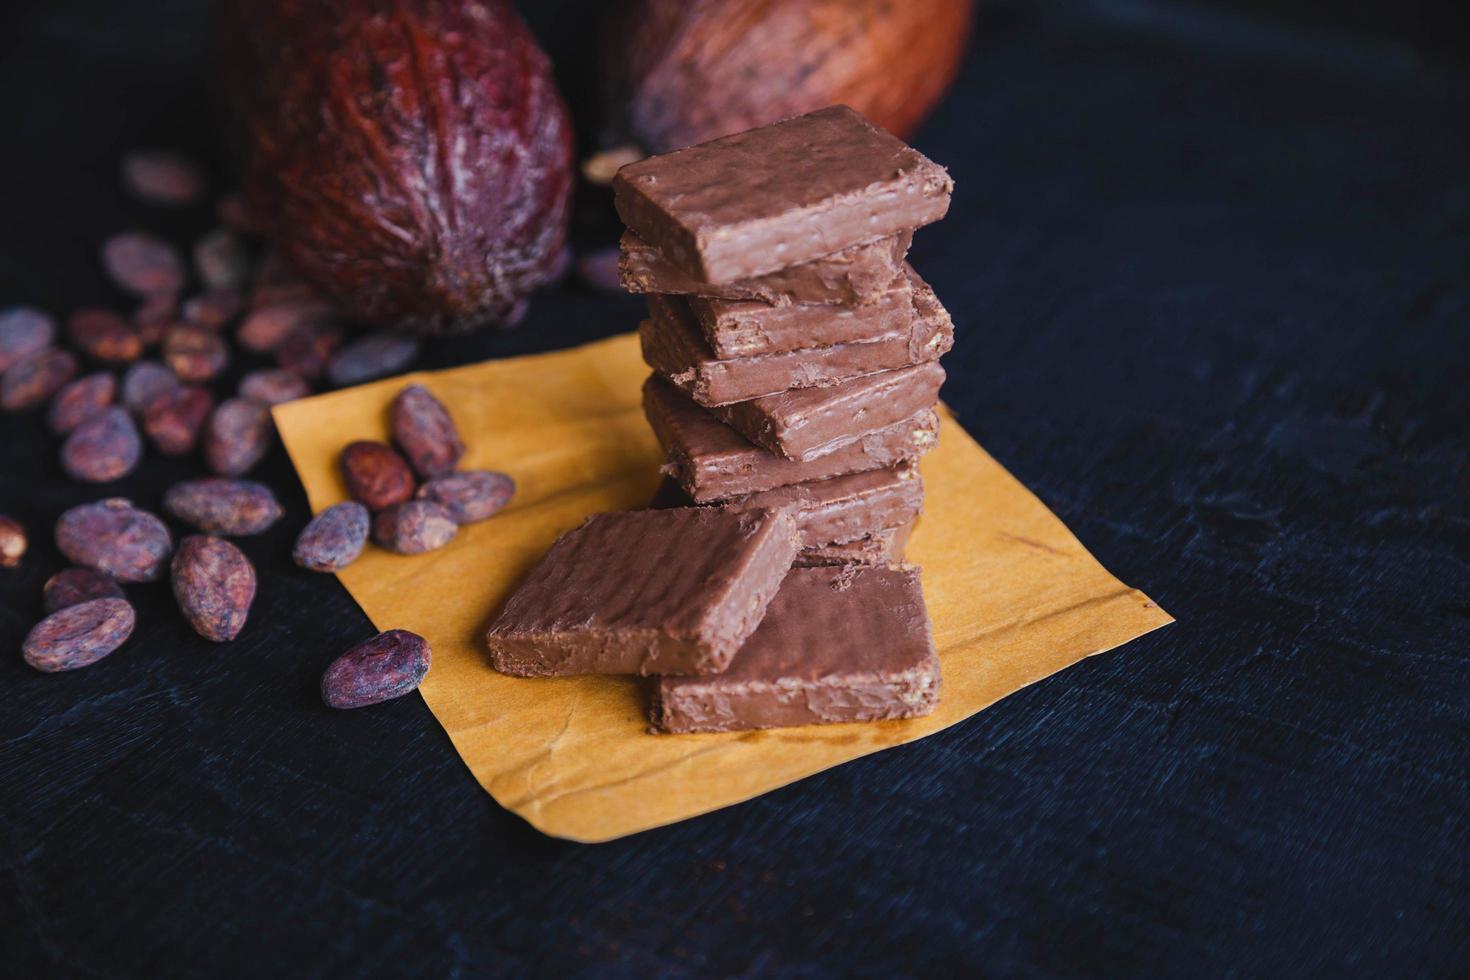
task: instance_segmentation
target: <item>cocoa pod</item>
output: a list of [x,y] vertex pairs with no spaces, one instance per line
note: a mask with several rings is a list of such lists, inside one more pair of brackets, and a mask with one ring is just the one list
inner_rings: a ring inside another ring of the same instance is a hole
[[99,598],[67,607],[49,615],[34,627],[27,636],[22,647],[24,659],[31,667],[44,672],[58,672],[80,668],[94,663],[118,649],[132,634],[135,624],[135,614],[132,606],[122,598]]
[[143,338],[125,318],[109,310],[90,308],[77,311],[67,319],[67,337],[72,345],[93,360],[111,364],[128,363],[137,359],[143,351]]
[[159,394],[178,389],[181,383],[173,372],[158,362],[150,361],[139,361],[128,368],[123,377],[121,388],[121,403],[136,415],[141,415],[146,404]]
[[429,500],[443,505],[458,524],[462,525],[487,519],[502,509],[514,495],[515,483],[507,474],[491,471],[468,471],[435,478],[424,483],[415,494],[418,499]]
[[298,537],[293,552],[293,559],[298,566],[312,571],[334,572],[354,562],[365,547],[370,529],[371,515],[366,507],[355,501],[347,501],[326,508],[309,522]]
[[340,330],[327,324],[316,324],[302,327],[289,335],[271,351],[279,366],[309,380],[317,380],[322,376],[332,355],[342,342],[344,336]]
[[545,57],[507,0],[433,4],[338,0],[303,7],[288,0],[233,0],[219,20],[226,85],[250,135],[245,188],[250,212],[269,218],[267,237],[295,269],[337,301],[352,318],[422,334],[461,332],[508,316],[532,290],[546,281],[565,240],[569,211],[572,129]]
[[143,429],[160,453],[167,456],[186,455],[194,449],[213,406],[213,398],[207,390],[196,385],[177,385],[173,388],[164,390],[147,401],[141,412]]
[[119,287],[136,295],[146,297],[161,294],[176,294],[183,288],[185,276],[184,265],[176,249],[164,241],[146,232],[127,232],[110,237],[103,245],[102,260],[106,272]]
[[399,373],[408,367],[419,355],[421,349],[418,341],[411,337],[379,332],[365,335],[346,344],[333,353],[326,366],[326,374],[329,381],[335,386],[349,386]]
[[106,598],[125,598],[123,590],[113,579],[93,570],[79,567],[65,569],[51,576],[43,587],[43,605],[48,614],[85,602]]
[[437,549],[448,543],[457,534],[458,526],[447,508],[433,501],[414,500],[394,505],[378,513],[373,520],[373,540],[381,546],[401,555],[414,555]]
[[247,373],[241,380],[237,390],[240,397],[249,399],[270,407],[305,397],[310,394],[310,388],[306,381],[299,376],[283,369],[261,369]]
[[206,463],[211,471],[222,476],[240,476],[254,468],[269,451],[274,430],[268,408],[258,402],[243,398],[234,398],[221,403],[211,416],[204,434],[204,452]]
[[42,311],[28,307],[12,307],[0,311],[0,375],[17,363],[45,349],[54,343],[56,332],[54,319]]
[[243,307],[243,299],[239,291],[231,288],[218,288],[192,297],[185,301],[180,311],[184,321],[190,325],[214,332],[221,330],[227,323],[238,315]]
[[13,568],[18,566],[28,547],[28,538],[22,525],[14,519],[0,514],[0,567]]
[[244,627],[256,592],[256,575],[253,566],[238,548],[221,538],[195,534],[181,541],[171,566],[172,585],[176,600],[187,621],[201,637],[216,642],[234,640]]
[[20,411],[35,407],[46,401],[76,374],[78,367],[77,361],[69,352],[54,348],[46,348],[20,360],[9,368],[0,379],[0,407],[7,411]]
[[84,482],[101,483],[114,481],[128,475],[136,468],[142,457],[142,439],[131,415],[121,406],[106,408],[77,425],[66,438],[62,448],[61,459],[64,470],[73,478]]
[[205,180],[197,165],[185,157],[173,152],[153,149],[146,149],[128,153],[122,160],[122,178],[125,188],[134,196],[145,203],[167,206],[180,206],[194,203],[204,195]]
[[289,337],[302,328],[328,325],[335,316],[335,309],[332,304],[316,296],[309,295],[304,297],[283,299],[262,303],[258,296],[252,299],[253,308],[241,324],[236,334],[237,342],[247,350],[257,353],[271,353]]
[[213,379],[225,370],[229,362],[229,351],[224,339],[212,331],[189,325],[178,325],[169,329],[163,341],[163,359],[180,379],[190,382],[200,382]]
[[363,440],[351,443],[343,449],[340,460],[343,478],[350,495],[374,512],[412,499],[415,488],[415,479],[406,461],[390,447],[383,443]]
[[205,533],[229,537],[255,535],[263,532],[281,518],[283,510],[272,491],[263,484],[251,481],[217,478],[207,478],[178,483],[167,489],[163,499],[164,509],[177,519]]
[[201,283],[210,291],[234,291],[243,287],[249,275],[249,254],[244,244],[234,232],[227,228],[219,228],[205,235],[195,243],[192,254],[195,271]]
[[55,529],[55,540],[60,551],[74,564],[95,570],[121,582],[152,582],[160,577],[173,547],[167,527],[155,515],[137,508],[125,498],[112,498],[74,507],[61,514]]
[[53,398],[47,413],[48,424],[53,432],[62,435],[70,432],[86,419],[112,404],[118,387],[115,377],[107,372],[98,372],[72,381],[63,386]]
[[398,698],[416,689],[430,669],[432,656],[429,644],[422,637],[404,630],[390,630],[352,648],[333,661],[323,674],[321,688],[323,700],[330,707],[341,709],[358,708]]
[[456,426],[446,407],[422,385],[415,384],[405,387],[396,397],[391,410],[391,419],[395,440],[417,472],[424,478],[432,478],[452,472],[464,454],[465,446]]

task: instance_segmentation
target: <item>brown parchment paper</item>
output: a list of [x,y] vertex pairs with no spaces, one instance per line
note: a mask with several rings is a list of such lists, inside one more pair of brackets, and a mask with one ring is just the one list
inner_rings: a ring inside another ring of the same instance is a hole
[[927,506],[907,554],[920,567],[942,665],[942,700],[937,713],[922,719],[723,734],[670,736],[647,734],[644,681],[609,677],[525,679],[499,675],[488,664],[481,637],[490,619],[527,569],[558,535],[594,512],[645,506],[656,487],[661,456],[640,410],[640,386],[647,372],[632,334],[574,349],[401,377],[279,406],[274,417],[315,512],[347,497],[335,464],[342,446],[356,438],[387,439],[387,409],[395,394],[410,380],[425,384],[450,408],[470,446],[462,469],[495,468],[513,475],[519,491],[510,507],[489,521],[465,527],[448,547],[425,555],[401,558],[373,546],[339,578],[379,629],[406,628],[427,638],[434,656],[420,693],[477,780],[503,805],[549,835],[590,842],[607,840],[732,805],[840,763],[929,735],[1058,670],[1172,621],[1145,595],[1120,583],[1095,561],[1058,519],[946,416],[938,447],[922,461]]

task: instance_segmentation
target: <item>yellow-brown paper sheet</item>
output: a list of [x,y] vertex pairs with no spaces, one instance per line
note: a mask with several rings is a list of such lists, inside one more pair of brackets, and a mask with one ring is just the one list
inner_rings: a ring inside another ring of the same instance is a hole
[[645,682],[626,677],[516,678],[497,674],[488,664],[482,637],[488,622],[523,574],[559,535],[593,512],[642,507],[655,491],[661,456],[640,409],[640,386],[646,375],[635,336],[625,335],[579,348],[392,379],[277,407],[275,420],[315,511],[347,498],[335,462],[349,440],[388,438],[387,410],[395,394],[410,380],[425,384],[449,407],[470,447],[461,468],[503,470],[514,477],[518,489],[512,505],[490,520],[464,528],[445,549],[403,558],[372,547],[339,577],[378,629],[404,628],[430,642],[434,660],[420,692],[474,776],[497,801],[549,835],[589,842],[607,840],[733,805],[840,763],[924,737],[962,720],[1028,684],[1172,621],[1143,594],[1111,577],[1048,509],[980,448],[952,418],[946,417],[938,447],[921,463],[928,499],[907,557],[920,568],[942,666],[942,701],[936,713],[922,719],[718,734],[668,736],[648,734]]

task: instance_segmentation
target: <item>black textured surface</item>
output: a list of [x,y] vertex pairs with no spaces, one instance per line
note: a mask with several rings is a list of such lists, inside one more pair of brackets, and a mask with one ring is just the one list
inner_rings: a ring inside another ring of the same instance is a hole
[[[1470,467],[1470,85],[1450,68],[1421,64],[1409,49],[1102,0],[987,17],[957,90],[916,141],[958,181],[951,217],[920,235],[912,257],[960,325],[945,396],[985,446],[1051,505],[1106,565],[1178,616],[1179,624],[1036,685],[956,728],[700,819],[598,847],[547,840],[498,808],[470,779],[419,698],[340,714],[321,707],[315,682],[331,657],[372,631],[338,584],[290,565],[290,540],[306,503],[279,452],[260,471],[285,497],[288,519],[244,548],[264,573],[254,617],[238,643],[216,647],[192,637],[162,586],[130,587],[141,611],[137,638],[103,664],[65,676],[36,675],[16,652],[59,559],[45,529],[64,507],[105,494],[64,480],[39,415],[0,417],[0,509],[26,521],[36,541],[23,568],[0,577],[0,940],[4,973],[17,976],[622,974],[1367,975],[1448,976],[1470,972]],[[105,233],[137,225],[192,236],[208,219],[129,204],[115,184],[119,151],[145,143],[208,146],[198,3],[103,4],[59,0],[0,12],[0,83],[6,122],[0,153],[0,306],[26,301],[57,311],[119,298],[103,287],[93,255]],[[565,345],[635,326],[639,302],[564,289],[539,296],[522,328],[433,347],[432,365]],[[584,21],[538,6],[537,27],[562,66],[580,64]],[[116,489],[147,506],[198,464],[155,459]]]

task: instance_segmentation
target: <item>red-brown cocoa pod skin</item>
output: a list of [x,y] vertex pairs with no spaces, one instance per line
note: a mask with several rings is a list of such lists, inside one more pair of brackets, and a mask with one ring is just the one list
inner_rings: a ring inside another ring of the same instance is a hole
[[459,525],[485,520],[501,510],[508,504],[515,492],[515,483],[507,474],[491,471],[468,471],[439,477],[426,481],[415,494],[418,499],[434,501],[444,506]]
[[23,658],[33,668],[46,672],[59,672],[87,666],[112,653],[131,636],[136,622],[133,608],[126,600],[118,598],[100,598],[70,606],[49,615],[32,629],[23,643]]
[[110,498],[104,500],[71,508],[59,517],[55,530],[55,541],[60,551],[74,564],[95,570],[121,582],[151,582],[159,578],[174,547],[166,525],[156,516],[138,508],[125,498]]
[[69,352],[55,348],[46,348],[20,360],[9,368],[0,379],[0,407],[7,411],[21,411],[35,407],[46,401],[75,375],[78,369],[77,359]]
[[163,508],[177,519],[205,533],[227,537],[248,536],[262,533],[282,517],[284,511],[270,488],[258,482],[219,478],[208,478],[177,483],[168,489],[163,498]]
[[182,540],[171,564],[171,579],[176,600],[187,621],[199,635],[214,642],[225,642],[237,637],[245,625],[256,591],[256,575],[252,564],[238,548],[221,538],[195,534]]
[[160,453],[169,456],[186,455],[194,449],[214,404],[212,395],[204,388],[194,385],[180,385],[160,392],[144,404],[141,415],[143,429]]
[[114,481],[131,473],[141,460],[143,447],[142,438],[131,415],[121,406],[113,406],[94,414],[75,427],[66,438],[62,448],[61,459],[64,470],[73,478],[84,482],[101,483]]
[[842,102],[901,138],[908,138],[953,81],[968,42],[974,0],[622,0],[609,8],[602,41],[604,88],[611,100],[612,146],[630,140],[649,152],[665,152]]
[[48,614],[85,602],[103,598],[125,598],[123,590],[113,579],[94,570],[80,567],[66,568],[51,576],[43,587],[43,607]]
[[221,403],[210,417],[204,435],[204,452],[206,463],[211,471],[222,476],[240,476],[250,471],[264,458],[271,448],[274,429],[268,407],[258,402],[243,398],[233,398]]
[[363,707],[400,697],[416,689],[430,669],[432,656],[429,644],[422,637],[404,630],[389,630],[349,650],[336,659],[324,672],[321,684],[323,700],[330,707],[344,709]]
[[452,472],[465,452],[465,445],[447,408],[425,387],[415,384],[405,387],[396,397],[391,409],[391,419],[395,441],[419,475],[425,478],[441,476]]
[[382,547],[401,555],[416,555],[442,547],[452,540],[459,527],[446,507],[434,501],[412,500],[384,509],[373,518],[373,540]]
[[572,173],[572,128],[545,56],[508,1],[370,0],[231,0],[216,23],[224,85],[246,126],[246,206],[268,220],[267,239],[299,273],[339,303],[352,318],[421,334],[456,333],[506,318],[553,270],[566,237]]
[[117,379],[109,372],[98,372],[72,381],[61,388],[53,398],[47,413],[47,422],[52,431],[60,435],[67,434],[88,418],[112,404],[117,390]]
[[340,464],[343,478],[350,495],[373,511],[378,511],[411,499],[417,483],[409,466],[402,456],[384,443],[362,440],[351,443],[342,450]]
[[355,501],[346,501],[327,508],[313,518],[298,536],[293,552],[293,559],[298,566],[312,571],[334,572],[352,563],[363,551],[370,531],[371,515],[365,506]]

